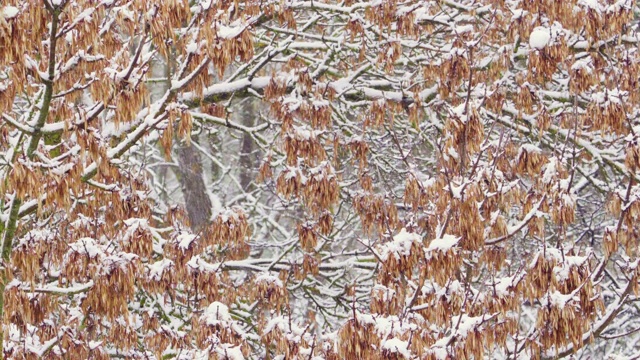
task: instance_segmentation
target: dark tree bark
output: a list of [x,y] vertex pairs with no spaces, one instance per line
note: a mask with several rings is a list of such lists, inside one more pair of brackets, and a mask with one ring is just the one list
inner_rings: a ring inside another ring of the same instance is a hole
[[212,204],[207,192],[206,185],[203,176],[202,164],[200,156],[195,147],[183,143],[177,147],[177,154],[179,166],[179,179],[185,202],[185,206],[187,211],[191,227],[194,232],[200,232],[208,222],[212,214]]
[[[252,182],[254,178],[253,168],[254,170],[254,141],[250,134],[244,133],[241,139],[241,144],[239,161],[240,169],[239,178],[242,189],[246,192],[252,191],[254,187]],[[250,102],[242,107],[241,116],[242,117],[241,121],[244,126],[250,127],[254,126],[254,111],[255,106],[253,102]]]

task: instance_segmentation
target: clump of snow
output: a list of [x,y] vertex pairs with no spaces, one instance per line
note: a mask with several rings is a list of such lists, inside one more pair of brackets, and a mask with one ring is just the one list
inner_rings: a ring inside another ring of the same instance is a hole
[[607,89],[604,91],[598,92],[594,92],[591,96],[591,100],[596,103],[603,107],[609,106],[612,104],[620,105],[623,99],[624,101],[628,96],[628,92],[624,91],[620,91],[619,89]]
[[17,288],[21,286],[22,285],[21,281],[17,279],[13,279],[5,286],[5,290],[9,290],[13,288]]
[[434,185],[436,181],[436,179],[431,177],[430,176],[419,171],[413,171],[413,176],[420,182],[423,188],[428,188]]
[[592,58],[590,57],[586,57],[575,61],[573,65],[571,66],[571,70],[583,70],[588,73],[594,72],[593,71],[592,62]]
[[133,236],[134,233],[139,230],[142,231],[148,231],[149,229],[148,219],[136,218],[130,218],[123,221],[127,228],[126,232],[125,237],[129,237]]
[[293,129],[293,137],[298,140],[305,141],[313,140],[323,133],[321,132],[323,131],[309,129],[305,126],[303,127],[295,126],[294,124]]
[[545,169],[543,175],[542,180],[544,184],[549,184],[555,179],[557,175],[558,159],[557,157],[553,157],[551,158],[550,158],[548,163],[545,165]]
[[304,339],[310,342],[312,341],[312,335],[307,332],[306,327],[300,327],[295,321],[291,321],[288,317],[281,316],[277,316],[270,320],[265,327],[262,334],[267,334],[277,329],[283,334],[287,340],[298,343],[303,339]]
[[225,325],[233,320],[229,312],[229,308],[224,304],[220,302],[212,302],[207,308],[201,318],[208,325],[212,326],[221,325]]
[[469,24],[465,25],[459,25],[455,27],[455,29],[456,33],[461,34],[474,31],[474,29],[473,25]]
[[231,344],[225,344],[221,344],[221,346],[215,349],[216,353],[217,353],[225,359],[232,360],[243,360],[245,359],[241,351],[240,346],[236,346]]
[[95,258],[99,256],[104,254],[103,250],[99,246],[93,238],[84,237],[73,243],[69,244],[70,249],[77,253],[86,255],[90,258]]
[[194,53],[194,54],[198,52],[198,48],[199,48],[198,44],[195,42],[193,41],[189,43],[186,48],[187,53]]
[[201,0],[199,3],[203,10],[207,10],[211,7],[212,3],[212,0]]
[[511,295],[510,291],[517,286],[517,285],[524,277],[525,272],[520,272],[520,273],[510,276],[495,279],[494,286],[496,296],[501,297],[505,297]]
[[18,15],[19,11],[20,10],[16,7],[12,6],[4,6],[2,10],[2,16],[6,19],[10,19],[14,18]]
[[556,248],[548,247],[545,249],[540,251],[540,254],[544,255],[544,259],[551,261],[562,262],[564,256],[562,252],[558,249]]
[[[572,208],[575,207],[576,198],[575,194],[571,194],[563,193],[561,197],[562,201],[564,205]],[[563,183],[568,183],[568,181],[562,180],[561,185],[565,184]],[[566,190],[566,187],[562,188]]]
[[402,320],[397,316],[393,315],[389,316],[385,316],[357,311],[355,315],[358,323],[367,326],[372,326],[379,338],[384,339],[388,339],[393,337],[404,336],[412,332],[417,331],[418,327],[416,321],[420,322],[422,318],[419,315],[411,314],[406,318]]
[[278,277],[267,272],[263,272],[259,274],[258,274],[255,279],[255,283],[260,283],[273,284],[278,287],[283,287],[283,283],[282,282]]
[[588,8],[599,10],[600,7],[598,1],[596,0],[579,0],[577,5],[581,5]]
[[549,28],[539,26],[539,27],[534,28],[530,36],[529,42],[530,48],[540,50],[545,48],[549,43],[551,39],[551,32]]
[[449,158],[453,158],[455,160],[461,159],[458,153],[453,147],[449,147],[444,155],[445,155],[445,159],[448,160]]
[[396,353],[401,355],[407,359],[411,359],[411,353],[408,348],[409,345],[407,341],[403,341],[397,338],[393,338],[384,341],[381,345],[383,349],[392,353]]
[[449,53],[445,55],[445,57],[450,58],[452,58],[456,56],[465,57],[467,57],[468,50],[465,48],[456,47],[452,47],[449,52]]
[[410,255],[410,250],[413,243],[420,243],[421,237],[419,234],[407,232],[404,227],[400,232],[400,233],[394,236],[393,241],[387,243],[382,246],[379,255],[381,260],[385,261],[392,255],[398,260],[400,260],[401,256],[406,256]]
[[[264,336],[275,330],[277,330],[289,341],[293,343],[299,343],[304,340],[310,343],[316,340],[314,335],[308,332],[306,326],[302,327],[294,321],[291,321],[290,317],[280,316],[276,316],[268,322],[263,332]],[[300,353],[307,353],[306,359],[310,353],[304,348],[300,348]],[[328,335],[327,340],[331,341],[336,338],[326,333],[323,337]]]
[[28,232],[23,236],[20,239],[18,243],[15,247],[28,248],[32,248],[42,243],[46,243],[50,242],[55,238],[55,234],[51,230],[47,229],[33,229]]
[[372,320],[376,332],[379,337],[384,339],[388,338],[392,336],[399,336],[404,335],[410,332],[417,330],[417,326],[415,323],[408,321],[401,321],[398,316],[393,315],[388,317],[384,316],[371,316],[370,322]]
[[563,294],[558,291],[549,292],[547,297],[542,297],[540,300],[542,306],[545,307],[550,305],[558,309],[562,309],[573,300],[573,294]]
[[315,99],[315,97],[312,101],[312,106],[313,104],[314,109],[321,110],[322,108],[326,108],[330,106],[330,104],[327,100],[321,99]]
[[521,19],[526,15],[529,13],[529,12],[523,9],[515,9],[511,11],[513,14],[511,20],[513,21]]
[[455,246],[459,242],[460,238],[450,234],[446,234],[441,238],[437,238],[432,240],[427,250],[429,252],[434,251],[438,251],[445,252]]
[[219,270],[219,266],[213,265],[207,262],[200,257],[200,255],[196,255],[189,260],[186,265],[190,272],[213,273]]
[[326,178],[327,179],[333,179],[335,176],[334,170],[331,163],[324,161],[316,167],[307,169],[309,173],[309,177],[316,181],[321,181]]
[[456,184],[454,181],[449,188],[452,193],[453,198],[458,199],[462,199],[464,195],[464,191],[467,187],[468,183],[467,182],[460,184]]
[[505,296],[509,294],[509,293],[508,289],[512,287],[513,287],[513,278],[511,277],[503,277],[505,278],[496,279],[494,286],[495,287],[495,291],[497,296]]
[[113,271],[120,269],[126,271],[127,269],[138,257],[137,255],[130,253],[122,252],[118,252],[118,253],[104,257],[100,265],[100,273],[106,275],[113,273]]
[[624,7],[628,7],[627,1],[624,0],[620,1],[615,1],[608,5],[606,1],[603,2],[596,0],[578,0],[577,5],[582,7],[586,10],[594,12],[598,14],[615,12]]
[[155,281],[159,281],[164,273],[173,266],[174,262],[168,259],[161,259],[163,260],[157,261],[150,265],[148,265],[150,278]]
[[284,97],[281,101],[282,106],[287,109],[288,112],[292,113],[299,109],[302,104],[302,100],[297,97],[295,95],[293,96]]
[[300,183],[305,184],[307,179],[306,177],[299,168],[287,166],[287,168],[283,171],[285,174],[285,179],[287,180],[291,180],[296,178],[300,175]]
[[583,266],[588,260],[591,253],[590,251],[584,256],[571,256],[565,255],[561,261],[559,265],[554,267],[554,274],[559,281],[564,281],[568,279],[571,268],[577,268]]
[[435,346],[427,350],[429,354],[431,354],[435,356],[437,360],[443,360],[448,358],[448,353],[445,346],[437,346],[433,345]]
[[446,350],[452,339],[456,339],[456,341],[461,341],[467,337],[471,331],[481,331],[483,326],[481,325],[486,321],[496,316],[487,314],[481,316],[473,317],[463,314],[461,315],[452,317],[452,323],[458,324],[456,331],[449,335],[441,338],[434,343],[429,350],[429,353],[436,355],[437,359],[447,359],[447,352]]
[[523,144],[520,148],[518,157],[523,152],[525,152],[529,154],[541,154],[542,152],[542,150],[537,146],[532,144],[526,143],[528,144]]
[[221,38],[227,39],[231,39],[236,37],[242,33],[245,29],[247,27],[243,26],[225,26],[227,25],[218,24],[216,29],[217,31],[217,36]]
[[180,233],[176,239],[178,246],[183,252],[187,250],[197,237],[198,236],[190,233]]
[[452,323],[458,323],[457,334],[458,338],[466,338],[470,332],[481,329],[483,323],[487,320],[491,318],[496,315],[485,314],[480,316],[469,316],[465,314],[460,315],[452,317]]

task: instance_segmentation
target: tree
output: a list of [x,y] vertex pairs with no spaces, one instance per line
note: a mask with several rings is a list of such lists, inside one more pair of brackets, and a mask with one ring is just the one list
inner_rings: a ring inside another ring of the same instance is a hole
[[639,74],[637,7],[631,0],[551,0],[278,1],[6,0],[0,7],[0,140],[3,355],[6,359],[66,358],[223,359],[403,359],[638,357],[638,219],[640,215]]

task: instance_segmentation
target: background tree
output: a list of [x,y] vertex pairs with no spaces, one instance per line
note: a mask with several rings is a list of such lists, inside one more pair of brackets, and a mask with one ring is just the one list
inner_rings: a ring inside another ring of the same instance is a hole
[[639,74],[637,7],[631,0],[340,1],[278,1],[6,0],[0,7],[0,228],[2,252],[2,353],[4,358],[307,359],[614,358],[638,358],[638,219],[640,215]]

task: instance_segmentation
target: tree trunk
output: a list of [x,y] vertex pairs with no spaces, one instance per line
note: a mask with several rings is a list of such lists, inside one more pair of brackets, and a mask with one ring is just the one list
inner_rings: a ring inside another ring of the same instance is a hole
[[[244,133],[241,139],[239,163],[240,170],[239,177],[240,183],[244,192],[251,192],[254,188],[252,181],[254,177],[253,169],[254,161],[254,141],[249,133]],[[243,126],[251,127],[255,125],[254,111],[255,105],[253,101],[250,101],[242,107],[241,116],[241,122]]]
[[195,232],[201,231],[208,222],[212,214],[212,204],[207,192],[206,185],[203,176],[202,164],[200,155],[195,147],[182,143],[176,150],[179,166],[179,181],[183,194],[186,208],[192,230]]

